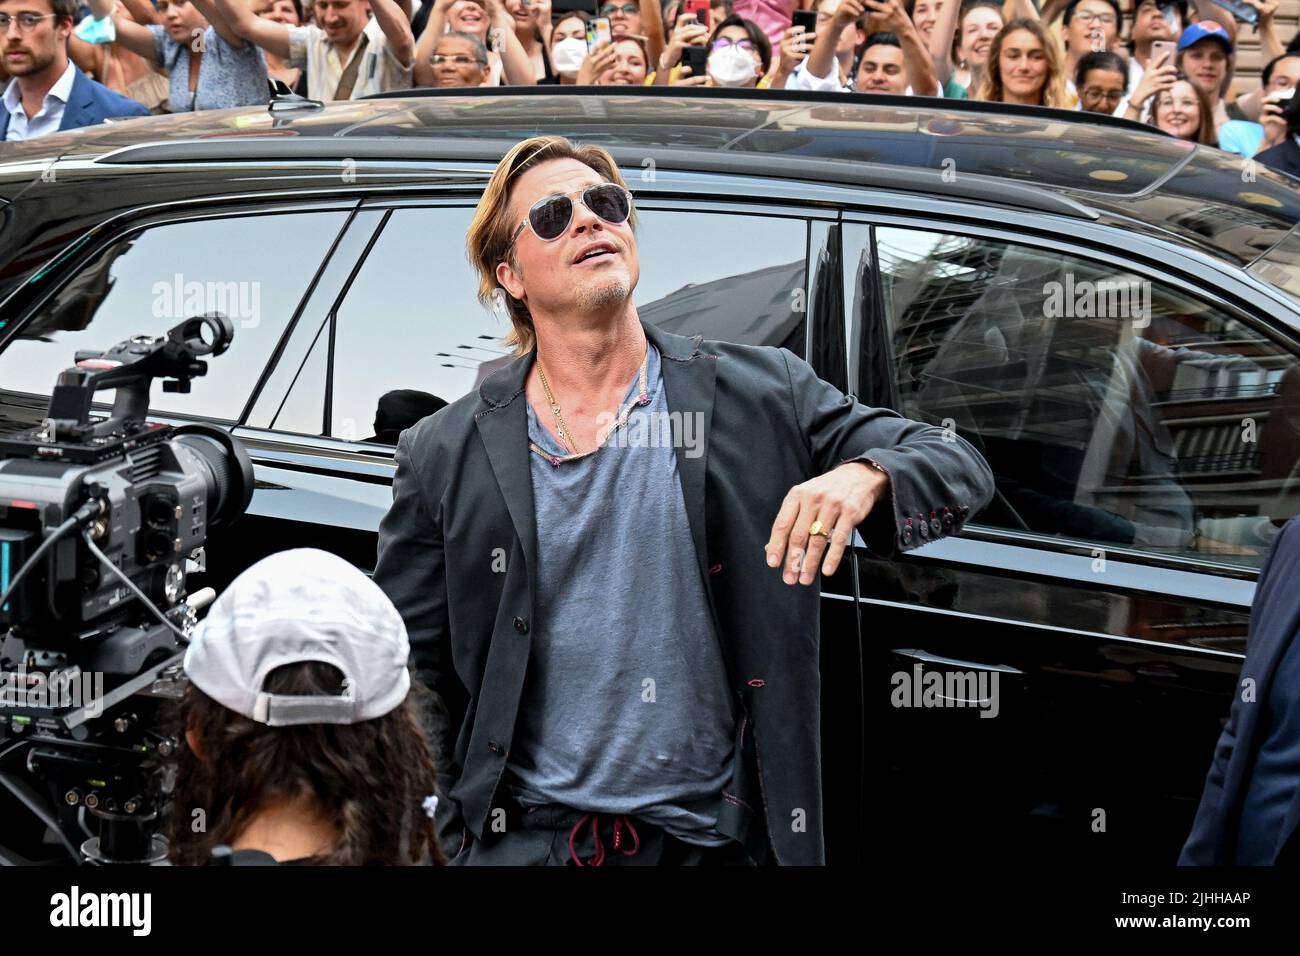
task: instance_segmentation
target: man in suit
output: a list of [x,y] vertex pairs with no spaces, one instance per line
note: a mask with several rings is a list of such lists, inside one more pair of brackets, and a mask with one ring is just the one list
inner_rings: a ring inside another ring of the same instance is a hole
[[1279,533],[1262,568],[1253,605],[1246,655],[1227,723],[1216,746],[1197,815],[1179,861],[1180,865],[1268,865],[1297,862],[1295,836],[1300,819],[1300,658],[1300,642],[1295,639],[1300,623],[1300,519],[1291,518]]
[[20,141],[103,122],[106,118],[149,115],[144,105],[116,93],[81,73],[67,55],[67,40],[72,31],[77,13],[77,0],[0,0],[0,39],[5,71],[12,77],[3,93],[3,108],[0,112],[0,140]]
[[508,307],[519,357],[460,400],[401,433],[392,507],[381,524],[376,579],[405,617],[417,671],[442,699],[439,824],[449,854],[468,864],[816,864],[824,861],[820,761],[819,574],[835,574],[856,529],[875,554],[890,555],[956,532],[992,497],[992,473],[973,447],[953,433],[857,404],[788,351],[683,338],[640,321],[631,297],[639,276],[633,202],[609,153],[557,137],[534,137],[509,150],[484,191],[467,241],[483,295]]

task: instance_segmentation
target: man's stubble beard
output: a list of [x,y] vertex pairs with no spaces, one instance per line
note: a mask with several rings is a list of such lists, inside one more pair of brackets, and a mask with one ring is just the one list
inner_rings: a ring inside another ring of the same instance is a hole
[[630,295],[630,283],[624,276],[595,285],[587,285],[578,290],[575,304],[581,312],[598,312],[626,302]]
[[49,68],[54,61],[56,56],[55,51],[51,51],[42,58],[42,52],[38,49],[28,49],[31,59],[29,66],[25,68],[11,69],[6,62],[5,69],[11,76],[28,76],[40,73]]

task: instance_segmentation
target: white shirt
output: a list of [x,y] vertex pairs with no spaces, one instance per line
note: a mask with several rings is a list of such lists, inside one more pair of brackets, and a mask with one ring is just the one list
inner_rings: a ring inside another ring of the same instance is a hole
[[[288,27],[290,55],[286,65],[306,69],[308,89],[312,98],[332,100],[346,66],[341,60],[336,45],[329,41],[324,30],[314,24]],[[376,20],[372,18],[363,31],[369,39],[352,92],[353,99],[376,93],[411,88],[413,65],[404,67],[398,62],[385,35]],[[355,58],[360,42],[360,37],[350,56]]]
[[23,105],[17,77],[10,81],[3,94],[3,105],[10,116],[5,139],[9,141],[22,141],[47,135],[58,131],[62,121],[66,104],[71,95],[75,77],[75,66],[70,59],[64,72],[46,94],[40,110],[29,120]]

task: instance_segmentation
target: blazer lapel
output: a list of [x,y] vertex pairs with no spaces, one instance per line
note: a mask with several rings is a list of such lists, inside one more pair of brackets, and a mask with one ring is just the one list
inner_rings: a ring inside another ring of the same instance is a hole
[[[642,322],[647,336],[660,352],[662,376],[666,390],[681,487],[698,563],[705,582],[709,582],[706,512],[706,475],[716,379],[716,359],[699,351],[702,335],[690,338],[665,332],[652,325]],[[699,445],[688,449],[684,437],[689,437]]]
[[93,118],[87,118],[86,113],[93,108],[93,97],[90,82],[79,69],[75,69],[73,83],[69,98],[65,105],[59,129],[61,131],[93,125]]
[[484,382],[479,393],[488,406],[477,414],[476,423],[492,469],[523,550],[531,589],[535,587],[537,534],[527,430],[527,400],[522,388],[536,353],[532,352],[498,371]]

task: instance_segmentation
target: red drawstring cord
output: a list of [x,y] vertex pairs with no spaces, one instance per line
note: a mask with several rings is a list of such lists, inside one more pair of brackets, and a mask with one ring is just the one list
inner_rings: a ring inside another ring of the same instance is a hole
[[[577,866],[601,866],[604,862],[606,853],[599,831],[600,813],[585,813],[575,824],[570,833],[569,846],[572,862]],[[639,836],[631,819],[625,816],[613,816],[613,845],[615,850],[619,850],[622,855],[629,856],[639,851]],[[579,832],[590,819],[592,830],[592,836],[595,849],[593,855],[588,861],[584,862],[577,853],[575,844]],[[630,849],[621,849],[623,824],[627,827],[633,842]]]

